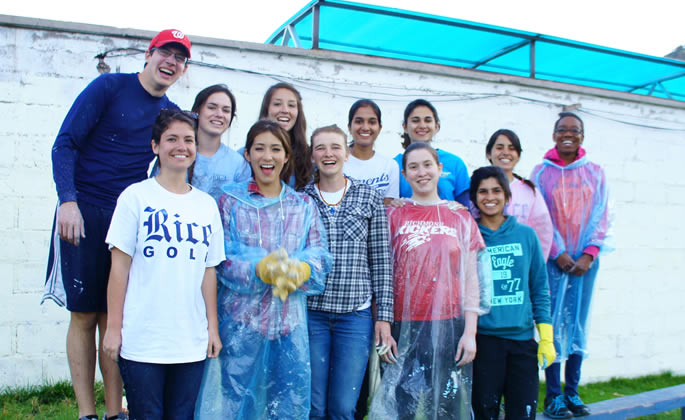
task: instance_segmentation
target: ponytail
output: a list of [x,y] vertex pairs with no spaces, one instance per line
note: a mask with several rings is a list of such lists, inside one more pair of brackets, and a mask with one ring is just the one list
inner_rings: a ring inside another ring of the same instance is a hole
[[536,193],[536,189],[534,183],[531,181],[522,177],[519,175],[515,173],[513,173],[514,178],[515,178],[521,181],[532,189],[534,194]]

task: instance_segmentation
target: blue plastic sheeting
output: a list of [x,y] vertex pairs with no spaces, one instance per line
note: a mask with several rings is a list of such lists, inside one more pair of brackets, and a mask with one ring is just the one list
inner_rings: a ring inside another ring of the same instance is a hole
[[[315,48],[440,64],[608,89],[685,101],[685,62],[624,51],[524,31],[390,8],[336,0],[314,0],[275,31],[266,42],[272,44],[303,48]],[[318,13],[318,37],[314,29]]]

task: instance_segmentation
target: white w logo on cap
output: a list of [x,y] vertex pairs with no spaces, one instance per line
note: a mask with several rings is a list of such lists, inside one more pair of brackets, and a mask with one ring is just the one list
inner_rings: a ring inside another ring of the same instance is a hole
[[175,30],[177,31],[172,31],[172,35],[176,38],[178,39],[182,39],[186,37],[185,36],[181,31],[179,31]]

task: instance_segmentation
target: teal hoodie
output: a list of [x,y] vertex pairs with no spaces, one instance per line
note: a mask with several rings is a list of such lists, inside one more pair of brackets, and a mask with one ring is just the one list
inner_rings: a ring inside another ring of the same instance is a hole
[[528,226],[518,223],[514,216],[508,216],[496,232],[479,223],[479,228],[486,244],[491,262],[493,287],[491,312],[478,318],[478,333],[514,340],[528,340],[534,338],[534,322],[551,324],[550,307],[550,295],[546,268],[540,244],[535,231]]

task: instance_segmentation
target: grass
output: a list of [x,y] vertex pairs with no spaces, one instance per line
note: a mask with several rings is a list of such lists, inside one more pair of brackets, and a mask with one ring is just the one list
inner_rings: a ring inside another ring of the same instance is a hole
[[[73,420],[78,418],[78,410],[71,382],[61,381],[40,386],[30,386],[21,388],[7,389],[0,392],[0,419],[28,419]],[[95,393],[97,409],[100,416],[105,411],[104,404],[104,388],[102,383],[95,383]]]
[[[39,386],[31,386],[22,388],[6,389],[0,392],[0,419],[20,419],[73,420],[77,418],[78,412],[71,383],[64,381]],[[585,403],[591,403],[685,383],[685,376],[675,376],[669,372],[661,374],[630,379],[614,378],[605,382],[591,383],[579,387],[579,392]],[[680,419],[680,413],[678,409],[642,418],[652,420],[673,420]],[[104,412],[104,396],[102,383],[95,383],[97,408],[100,415]],[[539,402],[544,402],[545,387],[541,383]],[[538,411],[543,410],[540,404]]]
[[[613,378],[608,381],[588,384],[579,386],[579,394],[586,404],[597,402],[619,397],[636,394],[662,388],[678,385],[685,383],[685,376],[674,376],[671,372],[661,374],[629,379],[619,378]],[[659,420],[680,420],[680,410],[671,410],[660,414],[643,417],[640,419]],[[539,397],[538,412],[542,412],[542,405],[544,404],[545,388],[544,383],[541,383]]]

